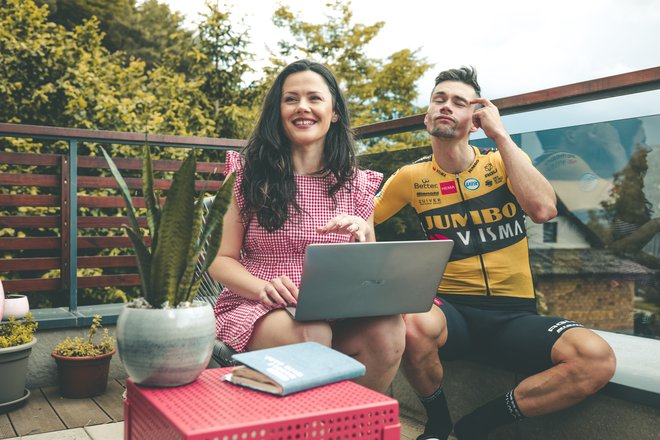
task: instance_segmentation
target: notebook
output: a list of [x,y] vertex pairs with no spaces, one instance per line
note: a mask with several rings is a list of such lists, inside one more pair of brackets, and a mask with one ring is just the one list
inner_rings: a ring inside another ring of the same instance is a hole
[[307,246],[297,306],[287,308],[294,318],[301,321],[334,319],[425,312],[430,309],[454,244],[452,240],[422,241],[404,241],[330,244],[315,244]]

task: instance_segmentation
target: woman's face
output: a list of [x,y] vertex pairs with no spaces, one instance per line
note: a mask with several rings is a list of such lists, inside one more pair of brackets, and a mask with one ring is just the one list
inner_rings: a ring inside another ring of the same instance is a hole
[[286,78],[282,87],[282,96],[280,105],[282,126],[287,137],[291,142],[292,147],[309,147],[316,146],[322,148],[331,123],[336,122],[337,116],[333,109],[333,100],[328,86],[322,76],[312,71],[304,71],[291,74]]

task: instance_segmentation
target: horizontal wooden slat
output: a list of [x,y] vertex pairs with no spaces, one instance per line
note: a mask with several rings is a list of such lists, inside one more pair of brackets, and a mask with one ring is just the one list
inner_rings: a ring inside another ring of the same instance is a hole
[[[78,196],[78,207],[101,208],[125,208],[125,202],[121,196]],[[145,206],[144,199],[141,197],[132,197],[133,206],[137,208],[144,208]],[[164,203],[164,198],[161,198],[161,204]]]
[[102,256],[80,257],[78,259],[78,267],[83,268],[101,268],[124,267],[137,267],[137,261],[135,256],[126,255],[128,256]]
[[60,187],[60,182],[59,177],[55,175],[25,174],[20,174],[0,173],[0,185],[26,186],[43,187]]
[[[56,257],[38,257],[36,258],[12,258],[0,259],[0,271],[42,270],[51,270],[60,268],[60,258]],[[78,268],[92,268],[137,267],[136,256],[127,255],[125,256],[82,256],[78,258]]]
[[51,291],[60,289],[60,280],[59,279],[31,279],[9,280],[3,280],[3,286],[6,293],[21,292]]
[[23,228],[58,228],[60,225],[60,216],[0,216],[0,227]]
[[[132,248],[132,243],[128,237],[122,236],[118,236],[114,237],[78,237],[78,249],[91,249],[122,248]],[[151,241],[149,237],[143,238],[148,245]]]
[[216,138],[183,136],[107,131],[81,129],[46,126],[0,123],[0,135],[8,136],[53,139],[71,139],[86,142],[96,142],[134,144],[148,143],[154,145],[181,147],[196,147],[222,149],[239,149],[246,145],[247,141],[238,139]]
[[60,269],[60,258],[56,257],[39,257],[37,258],[9,258],[0,260],[0,271],[38,270],[45,270]]
[[60,245],[60,239],[56,237],[22,237],[18,238],[12,237],[0,237],[0,249],[7,250],[44,250],[59,249]]
[[[78,177],[78,188],[117,188],[118,186],[114,178],[110,177]],[[221,186],[221,181],[215,180],[197,180],[195,183],[195,187],[196,191],[217,191]],[[142,178],[124,178],[125,181],[129,189],[142,189]],[[166,179],[157,179],[154,183],[155,189],[162,190],[167,190],[171,185],[172,180]]]
[[[18,238],[10,237],[0,237],[0,249],[7,250],[51,250],[60,248],[60,242],[59,238],[53,237],[22,237]],[[129,237],[119,236],[115,237],[78,237],[78,248],[83,249],[128,248],[132,247]],[[145,242],[150,244],[150,238],[145,236]]]
[[4,152],[0,152],[0,163],[16,165],[34,165],[57,166],[60,164],[60,159],[61,155],[55,154],[42,154],[24,153]]
[[122,274],[120,275],[107,275],[88,277],[79,277],[77,281],[78,285],[78,288],[92,288],[99,287],[122,286],[139,286],[141,283],[139,274]]
[[12,194],[2,194],[0,197],[0,206],[15,206],[38,207],[59,207],[61,197],[53,195],[34,195]]
[[[101,157],[78,156],[78,168],[108,169],[109,167],[105,158]],[[218,162],[199,162],[198,160],[196,169],[198,173],[215,173],[220,175],[224,175],[225,164]],[[120,170],[142,170],[142,159],[132,158],[113,158],[113,160]],[[182,162],[174,160],[155,160],[153,163],[155,171],[177,171],[180,167]]]
[[[78,228],[119,228],[130,224],[127,217],[113,217],[91,216],[86,216],[82,217],[78,217]],[[145,228],[148,226],[146,217],[138,217],[137,219],[140,226]]]

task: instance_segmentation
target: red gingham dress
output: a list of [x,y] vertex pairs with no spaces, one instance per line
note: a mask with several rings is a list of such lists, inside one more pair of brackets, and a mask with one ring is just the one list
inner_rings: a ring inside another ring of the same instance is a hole
[[[323,225],[334,216],[341,214],[357,215],[367,220],[373,212],[374,206],[373,198],[382,180],[382,174],[368,170],[359,170],[355,176],[352,187],[343,188],[335,194],[336,206],[327,194],[330,182],[329,178],[314,176],[295,176],[297,187],[297,201],[302,210],[301,214],[291,207],[289,211],[289,218],[281,229],[270,233],[260,226],[255,216],[251,219],[244,238],[240,261],[252,275],[265,280],[270,280],[281,275],[287,275],[298,287],[300,284],[305,250],[308,244],[317,243],[338,243],[351,241],[351,236],[347,234],[317,234],[316,228]],[[225,288],[219,296],[214,309],[216,320],[216,333],[218,338],[239,352],[243,351],[251,336],[256,321],[275,307],[269,307],[258,301],[246,299]],[[237,152],[229,151],[226,158],[226,173],[236,172],[234,192],[239,209],[244,206],[245,200],[238,190],[242,177],[242,158]]]

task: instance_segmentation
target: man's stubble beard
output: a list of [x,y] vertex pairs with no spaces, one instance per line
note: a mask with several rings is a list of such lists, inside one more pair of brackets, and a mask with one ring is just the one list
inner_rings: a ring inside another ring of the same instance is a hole
[[453,138],[455,137],[456,129],[453,127],[442,128],[440,127],[433,127],[431,131],[430,130],[430,135],[437,138]]

